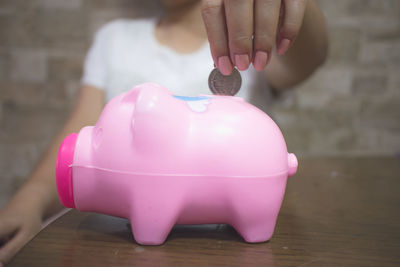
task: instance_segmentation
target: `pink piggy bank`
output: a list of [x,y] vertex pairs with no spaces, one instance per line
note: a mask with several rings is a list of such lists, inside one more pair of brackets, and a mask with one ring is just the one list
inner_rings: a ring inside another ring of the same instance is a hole
[[209,95],[190,97],[177,96],[157,84],[147,83],[138,86],[112,99],[105,107],[96,125],[82,128],[78,134],[74,133],[66,137],[59,149],[56,168],[57,186],[60,200],[64,206],[82,211],[92,211],[130,219],[134,237],[138,244],[149,245],[163,244],[174,224],[195,224],[228,223],[248,242],[263,242],[271,238],[284,195],[287,179],[297,171],[297,160],[294,154],[289,154],[282,134],[277,125],[265,113],[238,97]]

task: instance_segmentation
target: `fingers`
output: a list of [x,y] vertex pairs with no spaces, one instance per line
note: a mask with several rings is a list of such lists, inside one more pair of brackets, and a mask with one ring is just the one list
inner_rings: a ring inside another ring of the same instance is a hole
[[0,263],[8,263],[13,256],[40,230],[41,226],[41,222],[40,218],[29,220],[24,219],[19,217],[17,218],[7,218],[7,216],[10,217],[10,214],[2,214],[0,220],[0,241],[4,243],[0,247]]
[[211,51],[215,64],[224,75],[229,75],[236,64],[239,70],[246,70],[251,62],[253,46],[252,35],[253,37],[253,11],[254,5],[253,0],[203,0],[202,5],[202,14],[210,44]]
[[28,235],[21,231],[20,231],[9,241],[2,247],[0,249],[0,261],[1,263],[5,263],[9,262],[14,255],[18,252],[31,237],[31,236]]
[[277,51],[279,55],[283,55],[293,43],[300,30],[305,10],[306,4],[306,0],[283,0],[284,4],[284,16],[281,28],[280,29],[277,41]]
[[278,55],[283,55],[293,43],[300,30],[306,6],[307,0],[202,0],[202,14],[210,43],[210,47],[214,62],[223,75],[229,75],[235,65],[240,70],[246,70],[252,61],[255,69],[260,71],[264,69],[268,63],[271,57],[271,51],[276,42]]
[[253,64],[255,69],[260,71],[265,68],[271,56],[271,52],[276,40],[276,33],[278,25],[280,10],[281,0],[255,0],[254,9],[254,15],[255,19],[254,26],[254,53]]
[[230,57],[239,70],[245,70],[248,68],[252,58],[253,42],[252,38],[253,34],[253,14],[254,4],[253,0],[225,0],[225,11],[228,34]]
[[7,220],[3,220],[1,221],[0,222],[0,251],[1,249],[1,244],[2,242],[6,242],[17,230],[18,227],[17,224],[10,222],[12,221]]
[[205,25],[210,45],[210,47],[214,63],[218,68],[222,74],[227,75],[231,73],[233,69],[233,65],[229,55],[228,39],[228,35],[225,18],[225,12],[223,2],[222,0],[202,0],[202,15]]
[[13,254],[8,245],[16,236],[15,234],[17,231],[17,225],[12,223],[8,220],[4,220],[0,221],[0,263],[7,263],[9,260],[15,253],[14,252]]

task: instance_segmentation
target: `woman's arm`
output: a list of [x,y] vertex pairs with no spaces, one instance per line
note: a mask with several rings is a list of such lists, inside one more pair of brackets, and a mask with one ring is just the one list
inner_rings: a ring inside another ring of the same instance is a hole
[[303,22],[297,37],[284,55],[279,55],[275,50],[274,52],[269,65],[268,64],[265,70],[267,79],[273,88],[280,90],[294,86],[304,80],[312,74],[314,70],[324,62],[327,56],[328,46],[328,36],[325,21],[323,15],[314,0],[308,0],[305,11]]
[[55,178],[55,168],[57,155],[59,146],[64,138],[70,133],[79,131],[82,127],[95,124],[104,106],[104,92],[98,89],[90,86],[83,86],[80,91],[74,108],[69,118],[62,129],[57,135],[47,150],[27,181],[0,212],[0,241],[4,241],[4,245],[0,245],[0,262],[8,262],[15,253],[41,229],[42,220],[63,209],[58,199]]

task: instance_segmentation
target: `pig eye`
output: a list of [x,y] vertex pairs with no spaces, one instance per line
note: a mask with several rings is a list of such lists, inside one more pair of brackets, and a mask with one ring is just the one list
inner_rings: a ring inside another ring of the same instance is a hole
[[101,144],[102,139],[103,131],[102,127],[96,127],[94,128],[93,137],[93,145],[96,150]]

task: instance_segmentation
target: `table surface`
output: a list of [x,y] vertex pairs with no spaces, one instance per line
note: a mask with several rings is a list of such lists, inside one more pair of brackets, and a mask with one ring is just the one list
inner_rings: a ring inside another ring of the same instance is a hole
[[278,219],[274,235],[269,242],[254,244],[245,243],[232,227],[228,225],[174,226],[165,244],[158,246],[139,246],[133,239],[128,220],[94,213],[82,213],[75,210],[70,211],[43,230],[17,254],[9,266],[178,266],[199,265],[240,266],[400,266],[400,159],[393,157],[368,157],[356,158],[347,158],[309,158],[300,160],[298,174],[289,179],[285,197]]

